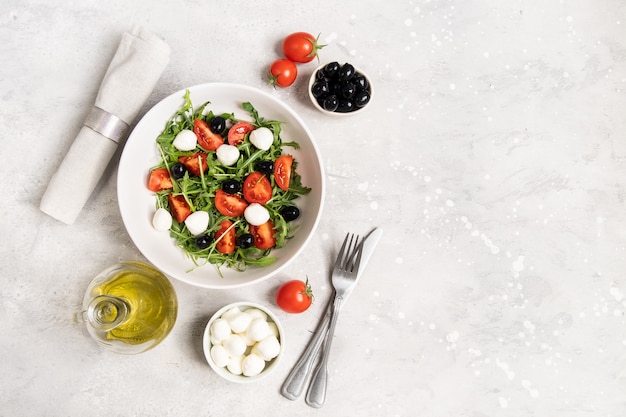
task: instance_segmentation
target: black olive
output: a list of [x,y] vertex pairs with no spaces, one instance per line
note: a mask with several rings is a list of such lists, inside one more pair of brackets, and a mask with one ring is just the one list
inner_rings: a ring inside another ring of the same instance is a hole
[[321,80],[314,83],[311,89],[312,94],[316,98],[324,97],[329,94],[329,85],[327,81],[325,80]]
[[283,208],[280,213],[282,217],[283,217],[285,221],[292,221],[296,219],[300,216],[300,210],[295,206],[288,206],[284,208]]
[[210,129],[213,133],[220,134],[223,132],[226,126],[226,122],[224,118],[220,116],[214,116],[209,123]]
[[369,101],[371,96],[369,92],[367,91],[360,91],[355,94],[354,99],[354,103],[357,108],[361,108],[365,106]]
[[329,95],[340,95],[341,93],[341,83],[337,82],[339,81],[329,82]]
[[345,98],[349,99],[353,97],[356,91],[356,86],[352,82],[348,81],[341,86],[341,95]]
[[325,79],[325,77],[323,69],[321,70],[316,71],[315,76],[316,81],[323,80]]
[[241,185],[239,181],[232,179],[226,179],[222,184],[222,190],[227,193],[230,194],[234,194],[240,191],[241,187]]
[[340,68],[340,64],[337,62],[331,62],[324,67],[323,70],[324,75],[329,78],[332,78],[336,76]]
[[171,168],[171,174],[174,179],[178,179],[182,178],[187,170],[185,166],[181,163],[175,163]]
[[253,235],[248,233],[244,233],[236,238],[236,243],[240,248],[245,249],[251,247],[254,243],[254,237]]
[[368,88],[368,84],[367,80],[363,74],[357,72],[354,76],[351,81],[352,82],[354,83],[357,89],[357,91],[362,91],[367,89]]
[[260,172],[268,175],[273,173],[274,169],[274,162],[270,160],[263,160],[259,161],[255,164],[256,170]]
[[342,113],[346,113],[354,111],[356,107],[353,101],[352,100],[344,99],[339,99],[338,104],[336,111]]
[[202,234],[204,235],[200,235],[195,238],[195,244],[198,249],[205,249],[209,247],[212,241],[211,237],[206,234]]
[[320,104],[323,109],[327,111],[334,112],[337,108],[338,104],[338,100],[336,95],[331,95],[327,97],[323,99],[322,99]]
[[351,79],[354,76],[355,72],[355,67],[348,63],[346,63],[339,69],[338,78],[341,81],[347,81]]

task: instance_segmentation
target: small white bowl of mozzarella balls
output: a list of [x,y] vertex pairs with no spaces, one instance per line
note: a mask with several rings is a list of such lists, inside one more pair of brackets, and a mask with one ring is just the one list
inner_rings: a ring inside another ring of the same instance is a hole
[[206,359],[211,368],[220,376],[232,382],[243,383],[253,382],[267,375],[275,368],[282,353],[284,344],[282,328],[275,315],[266,308],[258,304],[250,302],[237,302],[225,306],[215,313],[209,321],[203,334],[203,348]]

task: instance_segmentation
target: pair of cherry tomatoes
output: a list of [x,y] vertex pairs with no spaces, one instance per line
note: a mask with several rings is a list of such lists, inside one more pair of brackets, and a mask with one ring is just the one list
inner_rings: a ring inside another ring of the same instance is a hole
[[326,46],[318,44],[319,34],[317,38],[306,32],[297,32],[289,35],[282,41],[282,51],[285,57],[277,60],[272,63],[269,70],[270,79],[269,83],[273,85],[277,85],[281,87],[287,87],[291,85],[295,82],[298,73],[296,63],[307,63],[313,60],[318,54],[318,50]]

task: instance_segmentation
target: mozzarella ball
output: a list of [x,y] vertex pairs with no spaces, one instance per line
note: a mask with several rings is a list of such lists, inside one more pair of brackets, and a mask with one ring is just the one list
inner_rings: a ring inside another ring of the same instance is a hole
[[232,307],[224,313],[222,314],[221,318],[226,319],[228,322],[229,318],[230,318],[241,313],[241,310],[237,307]]
[[259,375],[265,367],[265,360],[256,354],[252,353],[245,357],[242,362],[241,365],[243,375],[250,377]]
[[259,342],[255,346],[255,352],[263,359],[268,361],[276,357],[280,352],[280,344],[278,340],[275,336],[269,336]]
[[268,322],[270,335],[272,335],[278,338],[279,334],[278,328],[276,324],[273,322]]
[[248,347],[254,346],[256,343],[256,341],[250,338],[246,332],[240,332],[242,333],[238,333],[238,334],[245,342]]
[[258,318],[263,318],[261,319],[267,320],[268,316],[266,313],[259,309],[254,307],[252,307],[247,309],[246,308],[245,312],[250,315],[253,319]]
[[271,130],[265,127],[260,127],[250,132],[249,137],[250,142],[257,148],[263,150],[268,150],[271,146],[273,144],[274,138],[273,134]]
[[230,372],[235,375],[241,375],[242,373],[242,356],[239,356],[235,357],[231,357],[227,365],[226,366],[229,371]]
[[156,230],[161,231],[166,231],[170,229],[172,225],[172,217],[169,211],[164,208],[160,208],[155,211],[152,221],[153,226]]
[[268,210],[263,206],[257,203],[251,203],[246,208],[244,212],[244,217],[248,223],[255,226],[259,226],[265,223],[270,219],[270,215]]
[[209,339],[212,345],[221,345],[223,340],[224,339],[219,339],[211,335],[210,335]]
[[215,345],[211,347],[210,353],[211,357],[216,366],[220,367],[224,367],[229,363],[230,359],[229,355],[225,348],[221,345]]
[[173,144],[176,148],[182,151],[190,151],[196,148],[197,141],[197,137],[193,131],[186,129],[179,131],[174,140]]
[[202,211],[196,211],[187,217],[187,218],[184,222],[187,228],[192,235],[198,235],[204,232],[207,228],[209,224],[209,216],[208,212]]
[[261,318],[257,318],[252,320],[246,331],[246,336],[252,340],[256,342],[256,341],[260,341],[266,338],[270,333],[269,325],[265,319]]
[[244,332],[246,330],[252,319],[250,315],[244,312],[240,312],[240,313],[229,318],[228,319],[228,323],[233,332],[238,333]]
[[240,153],[237,147],[230,145],[226,144],[222,144],[217,148],[216,153],[217,158],[222,164],[226,166],[230,166],[236,163],[239,158]]
[[231,330],[230,326],[226,320],[222,318],[217,318],[213,323],[210,330],[211,337],[215,340],[221,341],[231,334]]
[[230,357],[237,357],[243,355],[245,352],[247,347],[245,342],[243,338],[236,334],[231,334],[223,340],[222,344],[226,350]]

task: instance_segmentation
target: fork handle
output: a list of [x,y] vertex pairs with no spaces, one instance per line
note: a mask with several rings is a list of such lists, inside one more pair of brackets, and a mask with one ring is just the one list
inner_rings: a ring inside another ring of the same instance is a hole
[[310,406],[316,408],[322,407],[325,403],[328,377],[328,369],[327,364],[334,335],[335,328],[341,306],[343,302],[343,298],[335,296],[332,306],[330,322],[328,331],[322,351],[320,360],[313,372],[310,384],[305,401]]
[[291,400],[295,400],[300,396],[303,391],[314,362],[326,336],[331,313],[332,302],[329,302],[326,311],[306,349],[285,380],[281,388],[281,394],[285,397]]

